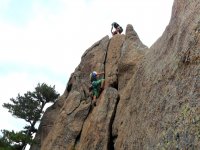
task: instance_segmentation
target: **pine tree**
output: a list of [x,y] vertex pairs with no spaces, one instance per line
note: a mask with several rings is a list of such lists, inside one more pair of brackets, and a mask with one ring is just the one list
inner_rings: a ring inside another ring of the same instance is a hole
[[46,83],[42,83],[42,84],[39,83],[33,92],[29,91],[22,96],[19,93],[18,96],[14,99],[13,97],[9,100],[13,103],[5,103],[4,102],[3,107],[8,109],[11,114],[16,117],[24,120],[29,124],[25,126],[23,131],[17,132],[4,130],[3,133],[7,140],[7,141],[11,142],[16,143],[22,148],[26,146],[26,144],[31,143],[32,136],[37,130],[35,127],[36,123],[40,120],[43,113],[44,106],[48,103],[51,102],[55,102],[59,95],[55,90],[55,86],[52,87],[47,85]]

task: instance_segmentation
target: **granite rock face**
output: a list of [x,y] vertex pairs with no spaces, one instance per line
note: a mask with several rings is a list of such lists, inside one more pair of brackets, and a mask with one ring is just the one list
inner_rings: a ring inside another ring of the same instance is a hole
[[[91,71],[95,70],[99,72],[104,71],[106,53],[109,41],[109,37],[107,36],[94,44],[83,54],[80,65],[78,66],[72,74],[68,82],[66,89],[64,93],[55,104],[47,109],[44,115],[40,124],[38,132],[35,139],[37,143],[31,146],[31,150],[43,149],[47,150],[48,149],[71,149],[76,142],[76,138],[81,134],[82,126],[89,113],[91,109],[91,95],[89,91],[90,83],[89,75]],[[60,107],[53,108],[59,104]],[[52,141],[50,145],[49,141]],[[51,120],[47,122],[46,120]],[[48,115],[52,114],[53,116]],[[44,125],[48,124],[48,126]]]
[[119,96],[117,90],[111,87],[107,87],[104,91],[101,96],[101,97],[97,103],[97,107],[95,107],[92,111],[92,112],[85,121],[84,124],[80,138],[80,139],[75,148],[76,149],[80,150],[97,149],[110,149],[110,143],[111,137],[110,139],[112,129],[112,125],[116,109],[117,104],[119,99]]
[[[97,150],[106,150],[159,149],[199,149],[200,143],[200,80],[200,1],[196,0],[175,0],[173,7],[171,19],[162,36],[148,49],[140,40],[132,25],[128,24],[125,35],[115,35],[111,39],[107,36],[94,44],[83,54],[80,64],[72,74],[64,93],[55,104],[48,108],[42,119],[36,138],[37,143],[32,146],[31,150]],[[93,70],[105,72],[105,86],[99,98],[98,97],[96,107],[91,106],[92,102],[91,95],[89,91],[90,82],[89,75]]]
[[[200,147],[199,136],[198,138],[200,123],[199,117],[200,93],[200,34],[199,30],[200,14],[200,2],[196,0],[189,1],[183,0],[175,0],[174,3],[171,20],[163,34],[151,48],[147,50],[142,60],[140,60],[135,72],[128,82],[128,85],[122,83],[122,88],[119,89],[119,92],[124,92],[120,96],[120,100],[117,109],[115,120],[113,124],[113,129],[114,145],[115,149],[197,149]],[[124,75],[122,72],[122,78]]]

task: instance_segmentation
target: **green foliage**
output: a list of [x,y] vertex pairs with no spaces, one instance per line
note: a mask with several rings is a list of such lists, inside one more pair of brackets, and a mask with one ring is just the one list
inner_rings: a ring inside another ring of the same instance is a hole
[[0,138],[0,150],[19,150],[17,149],[21,150],[25,144],[25,143],[27,144],[31,144],[33,141],[31,137],[32,136],[25,135],[27,134],[23,131],[17,132],[11,131],[11,132],[7,130],[2,130],[3,135],[4,136]]
[[3,106],[3,107],[7,108],[12,115],[25,120],[25,121],[30,122],[34,120],[35,119],[39,119],[40,117],[40,102],[32,97],[32,93],[30,92],[28,92],[23,95],[25,96],[21,96],[19,93],[18,96],[17,95],[16,99],[12,98],[10,100],[13,104],[8,103],[4,103]]
[[11,144],[7,141],[2,137],[0,137],[0,150],[14,150],[14,148],[10,145]]
[[55,90],[55,84],[53,87],[46,85],[48,84],[43,83],[43,84],[40,85],[39,83],[38,85],[35,89],[35,91],[33,97],[37,99],[41,102],[46,103],[51,102],[55,102],[55,101],[59,95]]
[[24,131],[16,132],[15,132],[12,130],[11,132],[7,130],[2,130],[3,136],[3,137],[8,143],[12,143],[14,142],[18,144],[23,143],[27,143],[31,144],[32,142],[31,136],[30,138],[27,134],[26,136],[26,133]]
[[[1,140],[2,144],[9,145],[13,144],[14,143],[21,143],[22,145],[23,146],[29,143],[31,143],[32,135],[32,134],[36,132],[38,130],[35,128],[35,124],[40,120],[43,113],[43,109],[46,103],[52,102],[54,103],[58,97],[59,95],[55,90],[55,86],[51,87],[44,83],[41,84],[39,83],[33,92],[28,91],[23,95],[18,94],[17,98],[12,98],[9,100],[13,103],[5,103],[4,102],[3,107],[8,109],[9,112],[14,116],[18,118],[24,119],[25,121],[29,123],[29,125],[24,126],[24,131],[17,132],[4,130],[3,131],[2,133],[4,134],[3,138]],[[16,144],[19,145],[21,144]]]
[[36,120],[38,121],[41,117],[42,113],[42,109],[43,109],[45,104],[49,102],[55,102],[55,101],[59,95],[55,90],[55,86],[52,87],[47,85],[48,84],[42,83],[44,84],[38,84],[34,91],[32,92],[29,91],[22,96],[19,93],[18,96],[17,95],[16,99],[12,98],[9,100],[13,103],[12,104],[8,103],[4,103],[3,106],[3,107],[7,108],[12,115],[25,120],[26,121],[30,123],[34,122]]

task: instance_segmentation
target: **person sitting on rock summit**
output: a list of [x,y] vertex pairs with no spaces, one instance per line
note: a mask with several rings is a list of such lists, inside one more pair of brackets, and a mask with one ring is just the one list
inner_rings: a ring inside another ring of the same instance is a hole
[[94,71],[90,74],[90,78],[92,87],[92,93],[93,97],[94,105],[96,105],[96,100],[99,96],[101,91],[102,90],[104,85],[104,80],[106,79],[102,78],[99,78],[100,75],[104,74],[104,72],[96,73],[98,72]]
[[[123,29],[118,23],[114,22],[113,21],[111,31],[112,35],[119,34],[121,34],[123,31]],[[114,26],[115,30],[114,32],[112,31]]]

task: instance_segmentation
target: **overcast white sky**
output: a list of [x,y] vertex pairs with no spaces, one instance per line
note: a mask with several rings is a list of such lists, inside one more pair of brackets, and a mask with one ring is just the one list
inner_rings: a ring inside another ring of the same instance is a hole
[[32,91],[37,84],[45,82],[50,85],[55,85],[57,91],[62,95],[70,75],[79,64],[81,57],[85,50],[98,40],[107,35],[111,36],[110,31],[112,22],[117,22],[125,29],[127,24],[132,24],[143,43],[149,47],[160,37],[168,24],[171,16],[171,11],[173,0],[33,0],[0,0],[0,110],[1,118],[0,129],[20,130],[25,123],[18,119],[14,119],[5,109],[1,107],[4,102],[9,102],[10,98],[16,98],[18,93],[23,94],[27,91]]

